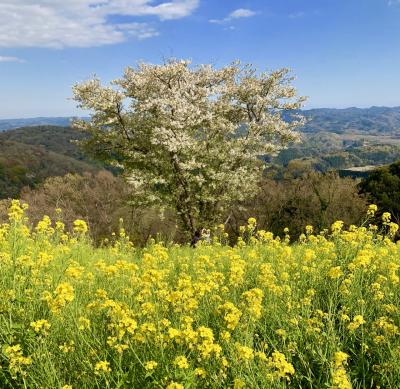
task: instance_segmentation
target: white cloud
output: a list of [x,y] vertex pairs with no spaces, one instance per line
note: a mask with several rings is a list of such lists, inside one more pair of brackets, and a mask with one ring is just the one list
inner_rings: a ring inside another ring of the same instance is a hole
[[138,39],[144,39],[156,36],[160,35],[159,34],[156,30],[148,26],[144,23],[126,23],[122,24],[116,24],[114,27],[118,30],[126,34],[124,36],[128,35],[136,37]]
[[0,62],[11,62],[24,63],[25,61],[17,57],[9,56],[0,56]]
[[229,14],[228,18],[232,19],[239,18],[247,17],[251,17],[256,15],[256,12],[248,9],[244,9],[242,8],[234,11]]
[[[32,0],[0,0],[0,47],[49,47],[53,48],[72,47],[87,47],[124,42],[130,35],[139,39],[149,38],[158,35],[156,29],[147,23],[131,20],[136,17],[152,16],[162,20],[178,19],[188,16],[197,8],[200,0],[174,0],[159,2],[156,6],[152,0]],[[126,23],[112,22],[122,16],[130,21]]]
[[211,23],[222,24],[230,22],[235,19],[244,18],[246,18],[254,16],[258,13],[249,9],[240,8],[233,11],[226,17],[222,19],[210,19],[209,22]]

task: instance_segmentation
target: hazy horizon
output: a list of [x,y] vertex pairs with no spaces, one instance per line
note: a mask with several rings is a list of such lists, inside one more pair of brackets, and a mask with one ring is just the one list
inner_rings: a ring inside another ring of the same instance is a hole
[[[70,115],[57,115],[51,116],[47,115],[29,116],[4,117],[0,117],[0,121],[14,120],[23,119],[21,120],[34,119],[53,119],[58,118],[63,119],[77,117],[87,117],[90,115],[80,115],[72,114]],[[308,110],[327,109],[335,109],[339,110],[354,109],[369,109],[374,107],[381,108],[390,108],[392,109],[400,107],[400,105],[396,106],[373,105],[371,106],[357,106],[335,107],[305,107],[301,110],[308,111]]]

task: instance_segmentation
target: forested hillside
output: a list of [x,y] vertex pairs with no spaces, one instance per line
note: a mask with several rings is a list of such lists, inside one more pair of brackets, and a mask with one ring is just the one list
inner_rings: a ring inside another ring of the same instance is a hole
[[270,158],[271,162],[278,166],[287,167],[291,161],[305,164],[318,171],[338,170],[356,166],[374,165],[378,166],[395,162],[400,158],[400,107],[373,107],[362,109],[358,108],[336,109],[316,109],[300,111],[306,117],[307,122],[300,130],[302,134],[302,142],[291,145],[274,158]]
[[50,126],[40,126],[23,128],[4,132],[0,134],[0,198],[17,197],[24,186],[35,187],[49,177],[60,176],[70,173],[94,172],[100,170],[103,166],[86,158],[72,141],[81,138],[80,134],[70,128]]
[[31,127],[23,127],[6,131],[0,133],[0,141],[11,141],[36,146],[42,146],[45,150],[69,156],[69,157],[80,160],[87,160],[87,157],[81,152],[75,142],[84,138],[83,134],[74,130],[70,127],[54,126],[33,126]]
[[352,108],[340,109],[325,108],[306,110],[301,112],[307,117],[308,123],[303,127],[303,132],[312,132],[327,131],[341,134],[351,132],[361,132],[366,134],[387,133],[395,132],[400,130],[400,107],[380,107],[360,108],[350,107]]
[[333,133],[320,132],[313,134],[303,134],[302,142],[290,145],[288,148],[282,151],[275,157],[269,159],[275,166],[286,167],[291,163],[298,163],[307,164],[315,170],[323,172],[329,170],[338,170],[356,166],[374,165],[378,166],[395,162],[400,159],[400,138],[398,143],[394,142],[393,139],[388,140],[384,137],[373,137],[374,139],[365,138],[352,141],[344,138],[340,135]]
[[[0,132],[0,198],[17,197],[24,186],[35,187],[48,177],[61,176],[67,173],[73,173],[94,172],[100,170],[105,166],[100,163],[92,160],[82,152],[76,144],[76,140],[82,140],[85,135],[68,127],[43,125],[23,127]],[[318,131],[309,133],[311,126],[307,124],[300,143],[290,145],[276,156],[267,158],[273,170],[277,169],[280,173],[275,176],[280,177],[289,165],[291,174],[309,169],[324,172],[330,170],[338,170],[356,166],[374,165],[378,166],[391,163],[400,159],[400,141],[396,132],[388,133],[373,134],[367,130],[365,134],[360,133]],[[346,110],[334,110],[324,109],[305,111],[307,115],[313,112],[317,112],[316,122],[320,122],[324,116],[327,121],[322,125],[327,129],[335,116],[337,121],[351,119],[351,112],[367,113],[372,112],[376,114],[386,112],[386,118],[391,117],[391,128],[393,129],[397,122],[395,108],[371,109],[369,110],[350,109]],[[343,122],[341,128],[349,128],[351,122]]]

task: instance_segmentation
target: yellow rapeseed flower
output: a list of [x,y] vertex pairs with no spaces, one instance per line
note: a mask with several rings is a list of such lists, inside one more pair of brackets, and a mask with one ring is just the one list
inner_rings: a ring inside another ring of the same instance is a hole
[[147,371],[151,371],[155,369],[158,365],[159,364],[155,361],[152,360],[150,361],[145,362],[144,366]]
[[355,331],[357,329],[362,325],[366,322],[365,321],[362,315],[355,315],[351,323],[349,323],[347,328],[351,331]]
[[99,361],[101,362],[97,362],[94,369],[96,375],[105,374],[107,374],[111,372],[110,363],[107,361]]
[[184,389],[184,386],[181,384],[175,382],[171,382],[166,388],[167,389]]
[[73,222],[73,231],[76,233],[80,234],[84,234],[88,231],[88,227],[87,224],[84,220],[78,219]]
[[295,370],[292,364],[288,362],[287,361],[285,355],[281,353],[278,351],[274,351],[269,359],[269,366],[275,370],[275,375],[280,378],[283,378],[289,381],[291,376],[295,374]]
[[250,360],[254,358],[254,352],[252,348],[245,346],[244,346],[239,343],[237,343],[235,344],[236,350],[240,358],[244,360]]
[[48,330],[50,329],[51,325],[48,321],[44,319],[41,319],[34,322],[31,322],[30,325],[37,334],[49,335],[48,334]]
[[194,371],[195,376],[202,378],[205,378],[207,375],[207,373],[205,369],[201,368],[196,368]]
[[174,360],[174,365],[182,369],[186,369],[189,368],[189,365],[186,357],[181,355],[182,356],[177,356]]
[[375,204],[370,204],[368,208],[367,215],[368,216],[373,217],[378,209],[377,205]]

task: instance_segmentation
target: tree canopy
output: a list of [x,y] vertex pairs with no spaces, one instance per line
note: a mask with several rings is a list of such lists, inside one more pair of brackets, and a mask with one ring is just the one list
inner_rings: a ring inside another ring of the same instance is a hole
[[380,212],[390,212],[397,223],[400,221],[400,161],[399,161],[390,165],[382,167],[373,172],[364,180],[360,184],[360,191],[369,195],[371,201],[378,205]]
[[294,129],[303,123],[303,118],[296,114],[288,120],[283,119],[283,111],[300,109],[305,98],[298,96],[292,84],[293,78],[286,69],[260,73],[252,65],[243,65],[238,62],[218,69],[210,65],[192,66],[189,61],[171,60],[162,65],[140,64],[135,68],[128,67],[122,78],[115,80],[108,86],[103,86],[97,77],[75,85],[73,90],[78,106],[91,112],[91,121],[78,120],[73,125],[91,136],[83,142],[86,149],[107,162],[121,167],[135,194],[133,201],[141,205],[170,207],[176,210],[184,229],[192,233],[199,227],[219,220],[234,202],[254,196],[264,167],[260,156],[277,152],[289,142],[298,140],[299,135]]

